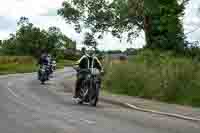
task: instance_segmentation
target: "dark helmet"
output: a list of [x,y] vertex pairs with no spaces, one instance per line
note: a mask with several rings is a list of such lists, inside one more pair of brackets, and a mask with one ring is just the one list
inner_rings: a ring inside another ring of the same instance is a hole
[[86,54],[86,48],[84,46],[81,50],[82,54]]

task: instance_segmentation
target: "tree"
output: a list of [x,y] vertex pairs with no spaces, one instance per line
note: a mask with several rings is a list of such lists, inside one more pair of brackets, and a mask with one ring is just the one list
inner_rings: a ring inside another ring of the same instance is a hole
[[47,35],[46,31],[39,29],[41,28],[36,27],[31,23],[30,23],[28,18],[22,17],[21,17],[18,23],[18,29],[16,33],[16,39],[15,44],[16,42],[15,50],[16,48],[16,54],[28,55],[32,55],[36,57],[37,57],[42,53],[40,52],[48,46]]
[[59,53],[62,53],[63,49],[70,45],[76,45],[75,43],[61,32],[60,29],[54,26],[49,28],[46,32],[46,30],[41,30],[40,28],[36,27],[31,23],[30,23],[28,18],[23,17],[22,16],[18,22],[18,29],[15,34],[11,34],[9,38],[9,39],[3,41],[1,50],[4,54],[13,55],[30,55],[36,57],[40,56],[41,52],[45,50],[52,54],[56,56],[60,56]]
[[72,0],[63,2],[62,8],[58,10],[58,14],[64,17],[67,23],[72,23],[75,25],[75,29],[80,32],[82,27],[90,29],[94,33],[99,33],[103,34],[106,32],[110,32],[114,36],[121,38],[123,34],[121,33],[127,34],[128,41],[130,41],[137,36],[142,29],[145,33],[146,39],[146,47],[151,48],[172,49],[179,50],[184,48],[184,36],[183,32],[182,23],[180,19],[183,15],[184,7],[188,0],[134,0],[114,0],[110,1],[106,0],[100,0],[96,1],[92,0]]
[[0,48],[2,44],[2,40],[0,40]]

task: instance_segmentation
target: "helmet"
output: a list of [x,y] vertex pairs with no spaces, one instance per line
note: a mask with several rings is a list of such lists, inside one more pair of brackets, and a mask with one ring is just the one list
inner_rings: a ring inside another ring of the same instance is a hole
[[86,48],[84,46],[81,50],[82,54],[85,54],[86,52]]
[[95,53],[96,52],[92,49],[88,50],[87,52],[89,56],[93,56]]
[[49,54],[47,54],[47,57],[50,58],[52,56]]

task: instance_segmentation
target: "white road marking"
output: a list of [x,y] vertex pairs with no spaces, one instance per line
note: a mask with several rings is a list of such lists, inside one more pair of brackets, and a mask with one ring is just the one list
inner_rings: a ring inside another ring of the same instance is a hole
[[97,123],[94,121],[89,120],[85,119],[80,119],[90,125],[95,124]]
[[17,98],[19,98],[19,97],[12,89],[8,88],[7,88],[11,94]]
[[162,112],[160,111],[147,109],[138,107],[134,105],[127,103],[124,104],[131,108],[139,111],[152,113],[155,114],[162,115],[170,117],[178,118],[179,119],[188,120],[198,122],[200,122],[200,119],[186,116],[178,114],[170,113]]

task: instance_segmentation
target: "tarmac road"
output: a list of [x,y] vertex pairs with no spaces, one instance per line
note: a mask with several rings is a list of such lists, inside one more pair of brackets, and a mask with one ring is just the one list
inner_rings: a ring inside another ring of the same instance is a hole
[[54,77],[45,85],[41,85],[39,81],[38,82],[36,73],[30,74],[22,74],[3,76],[0,77],[0,133],[200,133],[200,123],[196,123],[192,122],[148,113],[136,111],[107,103],[100,102],[96,108],[85,105],[78,105],[73,102],[71,93],[62,94],[60,93],[56,93],[57,90],[61,90],[64,88],[60,81],[66,80],[65,77],[73,74],[72,69],[70,68],[65,68],[65,70],[57,72]]

